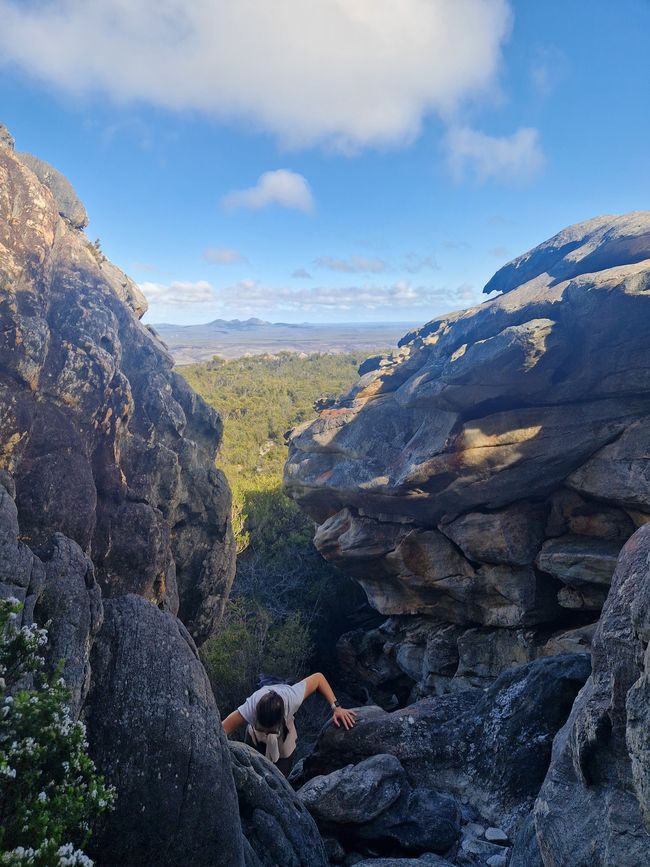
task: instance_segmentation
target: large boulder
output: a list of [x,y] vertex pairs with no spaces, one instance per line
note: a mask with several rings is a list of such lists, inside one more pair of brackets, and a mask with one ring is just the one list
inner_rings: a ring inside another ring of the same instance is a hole
[[[284,480],[285,489],[319,525],[314,542],[323,555],[359,581],[380,614],[431,618],[430,622],[534,632],[521,651],[532,659],[553,630],[571,631],[598,617],[620,547],[650,515],[648,434],[650,418],[650,211],[598,218],[573,226],[502,268],[485,287],[489,293],[501,292],[477,307],[440,317],[404,337],[397,352],[362,365],[359,382],[337,401],[322,408],[318,418],[292,430]],[[416,678],[418,689],[440,690],[443,682]]]
[[215,631],[234,575],[234,547],[230,520],[230,494],[223,474],[213,466],[222,431],[221,419],[172,370],[172,360],[158,339],[139,321],[147,304],[135,283],[102,256],[78,228],[84,221],[78,201],[59,174],[40,160],[14,152],[6,135],[0,138],[0,469],[13,475],[23,541],[32,546],[47,542],[56,531],[75,541],[92,560],[105,598],[135,591],[173,614],[178,614],[199,642]]
[[593,643],[593,673],[576,701],[568,721],[556,737],[551,765],[535,805],[535,823],[538,843],[546,867],[568,864],[578,867],[636,867],[650,860],[650,751],[647,744],[650,727],[650,656],[647,649],[650,633],[650,524],[636,532],[623,548]]
[[405,772],[397,758],[387,754],[377,754],[355,765],[350,765],[326,775],[313,778],[300,789],[299,797],[312,814],[323,824],[361,824],[370,822],[386,811],[398,798],[407,784]]
[[514,828],[530,810],[548,768],[553,738],[568,716],[575,698],[589,675],[589,660],[586,655],[570,654],[541,659],[503,674],[486,690],[472,690],[422,700],[390,714],[377,707],[359,708],[357,725],[350,731],[341,731],[332,726],[326,729],[312,754],[306,757],[296,775],[297,784],[361,761],[379,752],[393,754],[401,763],[413,788],[430,787],[466,800],[477,811],[499,827]]
[[92,756],[98,768],[117,791],[116,809],[107,815],[92,838],[91,853],[98,863],[106,867],[193,864],[197,867],[236,867],[243,864],[243,844],[229,751],[208,678],[200,662],[194,643],[181,621],[139,596],[130,594],[104,601],[104,623],[96,638],[91,655],[92,683],[84,711]]
[[277,768],[253,748],[242,744],[230,743],[234,779],[237,791],[243,831],[246,839],[246,867],[323,867],[327,867],[328,861],[316,824],[300,799]]

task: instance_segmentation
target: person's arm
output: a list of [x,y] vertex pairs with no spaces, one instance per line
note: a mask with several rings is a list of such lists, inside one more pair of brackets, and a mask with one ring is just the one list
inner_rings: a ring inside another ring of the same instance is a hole
[[333,691],[327,680],[323,674],[319,672],[311,675],[305,678],[305,698],[317,691],[321,693],[328,703],[333,712],[333,722],[338,728],[342,723],[347,731],[354,726],[356,720],[356,716],[354,712],[343,708],[339,706]]
[[232,733],[242,726],[247,724],[245,719],[239,711],[234,711],[223,720],[223,728],[227,736]]

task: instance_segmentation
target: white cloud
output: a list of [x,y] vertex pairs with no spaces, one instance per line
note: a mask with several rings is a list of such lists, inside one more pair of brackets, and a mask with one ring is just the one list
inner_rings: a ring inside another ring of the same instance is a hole
[[439,266],[435,258],[431,255],[421,256],[415,253],[408,253],[404,258],[404,269],[409,273],[413,274],[418,273],[423,270],[438,270]]
[[263,173],[254,187],[238,191],[234,191],[223,197],[222,204],[227,209],[245,208],[252,209],[261,209],[270,205],[276,204],[286,208],[299,210],[309,214],[314,208],[314,203],[310,187],[306,179],[300,174],[284,169]]
[[300,268],[293,271],[291,277],[295,279],[312,279],[312,275],[304,268]]
[[340,259],[329,256],[321,256],[316,259],[314,263],[319,267],[338,272],[345,273],[379,273],[387,269],[387,263],[378,258],[371,258],[359,256],[352,256],[347,259]]
[[184,281],[178,281],[168,284],[164,284],[152,282],[145,282],[138,285],[150,304],[186,305],[184,304],[205,304],[214,303],[217,299],[214,289],[208,281],[198,281],[194,282]]
[[247,260],[240,251],[231,248],[209,247],[203,251],[203,258],[207,261],[213,264],[224,265],[246,263]]
[[419,308],[427,309],[445,306],[449,309],[455,305],[464,305],[482,300],[474,288],[465,284],[457,288],[419,286],[403,280],[387,285],[366,284],[361,286],[337,287],[327,286],[294,288],[269,286],[257,280],[242,280],[220,292],[220,301],[225,307],[235,309],[244,314],[262,310],[338,311]]
[[321,143],[347,150],[373,145],[400,145],[416,137],[426,114],[449,117],[468,99],[493,89],[511,19],[510,0],[225,0],[54,0],[32,3],[21,0],[0,0],[0,57],[68,93],[104,93],[120,104],[145,102],[173,110],[197,110],[226,121],[239,120],[276,135],[286,146],[305,146]]
[[520,181],[530,179],[543,167],[544,157],[537,130],[533,128],[521,128],[509,136],[498,137],[489,135],[469,127],[455,127],[450,130],[447,136],[448,162],[453,175],[457,180],[461,180],[469,174],[481,182],[492,179]]

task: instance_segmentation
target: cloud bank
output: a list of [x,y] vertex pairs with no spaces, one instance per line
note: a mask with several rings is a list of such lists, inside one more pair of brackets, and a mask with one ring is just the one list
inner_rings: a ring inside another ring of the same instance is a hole
[[511,135],[501,137],[491,136],[469,127],[459,127],[450,129],[447,138],[448,160],[453,176],[460,181],[469,175],[481,182],[489,180],[523,181],[528,180],[538,173],[544,165],[545,158],[539,139],[539,132],[533,128],[521,128]]
[[426,114],[450,117],[468,99],[489,91],[494,85],[511,19],[509,0],[223,0],[52,0],[33,3],[22,0],[0,0],[0,62],[16,66],[65,92],[76,94],[107,94],[120,104],[142,101],[171,110],[196,110],[226,121],[238,120],[275,135],[287,146],[300,147],[322,144],[349,151],[366,146],[400,145],[416,137]]
[[312,212],[314,208],[314,202],[310,187],[306,179],[300,174],[284,169],[269,171],[260,176],[256,185],[250,188],[229,193],[222,200],[222,205],[228,210],[242,208],[258,210],[274,204],[289,209],[294,209],[308,213]]
[[247,262],[246,257],[238,250],[229,248],[213,247],[208,247],[203,252],[203,258],[212,264],[223,265],[241,264]]
[[180,305],[193,304],[207,304],[217,302],[217,296],[211,284],[206,281],[191,282],[187,281],[176,281],[169,284],[164,284],[152,282],[145,282],[138,285],[150,304]]

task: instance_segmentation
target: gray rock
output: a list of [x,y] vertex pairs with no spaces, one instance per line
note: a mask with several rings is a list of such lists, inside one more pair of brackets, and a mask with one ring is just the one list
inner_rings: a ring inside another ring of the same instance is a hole
[[506,854],[496,854],[491,856],[487,859],[487,863],[488,867],[506,867],[508,862],[508,858]]
[[400,762],[392,755],[381,754],[368,758],[356,765],[349,765],[328,775],[313,778],[299,790],[298,795],[307,808],[320,822],[361,824],[369,822],[388,809],[399,797],[401,792],[407,785],[406,776]]
[[392,845],[407,853],[416,853],[427,852],[444,853],[457,841],[460,827],[460,815],[457,805],[452,798],[426,788],[417,788],[412,791],[403,793],[402,797],[373,820],[354,829],[354,834],[379,846]]
[[45,581],[35,607],[35,619],[42,624],[50,622],[48,633],[47,657],[50,669],[63,662],[62,675],[72,693],[71,705],[75,715],[79,714],[89,689],[91,672],[90,661],[91,647],[103,620],[103,609],[100,589],[95,579],[93,564],[83,553],[77,544],[61,534],[56,534],[49,544],[38,550],[45,569]]
[[517,258],[499,270],[484,288],[486,294],[495,291],[508,292],[526,283],[540,278],[546,284],[556,283],[580,275],[650,258],[650,230],[647,212],[634,212],[621,216],[601,216],[568,227],[531,251]]
[[358,867],[423,867],[423,865],[431,865],[431,867],[451,867],[452,863],[445,859],[432,853],[427,853],[417,858],[379,858],[365,859],[355,862]]
[[104,601],[104,623],[95,640],[91,655],[92,683],[85,709],[91,754],[101,772],[117,789],[116,806],[92,837],[90,855],[106,865],[176,865],[189,862],[200,867],[233,867],[244,863],[241,828],[227,742],[222,730],[212,691],[190,635],[179,621],[139,596],[127,595]]
[[508,835],[501,828],[489,827],[485,832],[485,838],[489,841],[501,845],[508,845],[510,842]]
[[540,569],[553,575],[568,585],[581,588],[584,584],[609,586],[615,568],[620,547],[618,543],[579,536],[564,536],[559,538],[550,540],[545,543],[537,559],[537,564]]
[[550,512],[545,533],[550,537],[569,535],[580,535],[589,537],[623,542],[628,539],[635,529],[634,523],[626,512],[621,509],[606,505],[601,501],[589,500],[574,491],[562,488],[550,498]]
[[515,838],[510,860],[509,867],[544,867],[536,836],[534,816],[532,812],[522,824]]
[[48,163],[31,154],[23,152],[16,154],[17,158],[35,174],[41,183],[49,189],[53,196],[60,215],[66,219],[77,229],[82,229],[88,225],[89,220],[85,209],[67,178],[63,174]]
[[632,424],[612,443],[605,446],[586,463],[569,476],[567,484],[578,491],[615,502],[625,507],[650,512],[650,449],[648,445],[648,429],[650,425],[650,417],[645,417]]
[[315,751],[304,759],[301,782],[362,760],[380,751],[391,753],[399,759],[413,787],[429,787],[434,780],[437,789],[464,799],[481,815],[508,832],[529,812],[548,768],[553,737],[568,716],[575,697],[587,678],[590,666],[586,653],[541,659],[501,675],[487,691],[473,690],[423,700],[390,714],[376,708],[360,708],[358,722],[352,730],[343,733],[329,726],[319,740]]
[[622,551],[593,644],[593,673],[578,697],[567,722],[555,739],[551,764],[535,806],[535,826],[542,858],[545,864],[570,864],[574,867],[602,866],[631,867],[647,862],[650,851],[650,836],[648,832],[647,741],[650,719],[646,693],[647,659],[644,655],[650,607],[650,528],[649,524],[637,531]]
[[147,303],[133,282],[109,261],[98,262],[85,237],[58,214],[61,208],[74,223],[77,218],[67,205],[57,204],[25,160],[58,189],[59,176],[41,163],[0,148],[0,225],[11,223],[12,231],[0,244],[0,274],[5,292],[0,301],[0,366],[5,374],[0,385],[0,449],[2,469],[12,472],[23,539],[33,546],[48,542],[56,531],[72,539],[91,557],[104,597],[136,592],[181,618],[199,641],[215,631],[233,578],[235,553],[230,520],[230,493],[224,477],[213,465],[222,434],[222,420],[172,371],[169,355],[139,320]]
[[431,853],[428,853],[417,858],[380,858],[364,859],[354,862],[359,867],[423,867],[423,865],[431,865],[431,867],[450,867],[453,863],[441,857]]
[[243,831],[256,859],[255,864],[264,867],[275,867],[281,865],[288,867],[327,867],[328,859],[316,825],[300,799],[276,767],[254,749],[245,745],[231,742],[230,747]]

